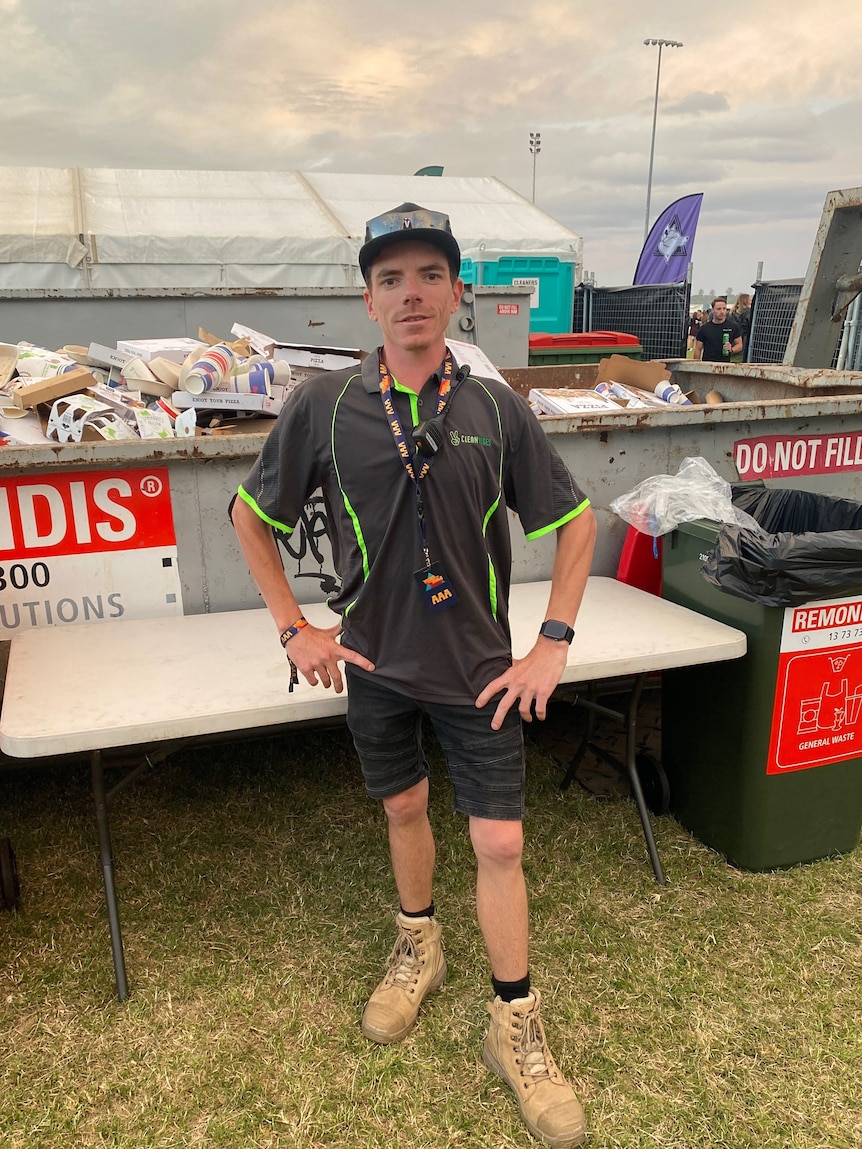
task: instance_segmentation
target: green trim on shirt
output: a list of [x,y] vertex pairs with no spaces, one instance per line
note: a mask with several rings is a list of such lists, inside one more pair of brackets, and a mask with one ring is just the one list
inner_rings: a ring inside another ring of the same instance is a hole
[[413,427],[417,426],[419,422],[418,407],[418,395],[415,391],[400,384],[396,378],[392,377],[393,384],[396,391],[408,395],[409,397]]
[[339,404],[344,397],[351,382],[362,376],[355,374],[348,379],[333,405],[330,427],[330,448],[337,482],[344,506],[353,526],[355,538],[362,557],[363,577],[363,582],[367,581],[369,576],[369,562],[367,548],[360,522],[347,496],[343,486],[335,448],[335,426]]
[[586,499],[569,513],[553,523],[545,527],[529,533],[525,535],[525,538],[530,541],[550,533],[573,519],[590,506],[590,500]]
[[[496,416],[501,445],[498,472],[498,492],[497,497],[491,505],[485,515],[482,526],[483,538],[486,538],[488,524],[499,507],[502,495],[503,477],[504,439],[500,409],[497,401],[482,381],[470,375],[470,380],[480,386],[485,392],[493,406]],[[496,573],[490,553],[488,552],[488,592],[492,617],[496,622],[498,615],[498,586]]]
[[271,526],[288,535],[292,534],[294,529],[267,516],[260,508],[251,496],[245,490],[242,485],[239,485],[237,494],[259,517]]

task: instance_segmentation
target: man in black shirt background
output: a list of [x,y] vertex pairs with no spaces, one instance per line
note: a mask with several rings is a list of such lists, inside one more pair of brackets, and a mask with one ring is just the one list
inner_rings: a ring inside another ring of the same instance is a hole
[[710,321],[702,324],[696,336],[694,359],[710,362],[730,362],[732,355],[742,350],[743,344],[741,330],[738,322],[727,315],[727,300],[723,297],[713,299],[711,317]]

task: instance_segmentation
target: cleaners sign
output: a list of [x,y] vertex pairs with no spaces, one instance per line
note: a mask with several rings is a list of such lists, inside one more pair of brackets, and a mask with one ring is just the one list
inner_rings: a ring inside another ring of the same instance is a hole
[[774,774],[804,769],[862,756],[862,598],[815,602],[785,610],[780,648],[778,672],[767,773]]
[[124,618],[140,618],[182,614],[182,602],[167,468],[151,468],[113,472],[79,471],[0,480],[0,638],[10,638],[15,632],[37,626],[70,624]]
[[836,435],[789,436],[771,435],[737,441],[734,445],[734,458],[739,477],[741,481],[858,471],[862,471],[862,432],[849,432]]

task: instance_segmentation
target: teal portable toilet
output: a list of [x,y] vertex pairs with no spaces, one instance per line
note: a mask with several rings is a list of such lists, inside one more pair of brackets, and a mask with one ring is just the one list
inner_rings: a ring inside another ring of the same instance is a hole
[[579,266],[574,258],[569,259],[558,255],[524,255],[504,256],[483,260],[462,259],[462,277],[465,282],[478,286],[511,285],[531,288],[530,315],[530,332],[564,333],[572,331],[572,326],[575,284],[581,278],[578,274]]

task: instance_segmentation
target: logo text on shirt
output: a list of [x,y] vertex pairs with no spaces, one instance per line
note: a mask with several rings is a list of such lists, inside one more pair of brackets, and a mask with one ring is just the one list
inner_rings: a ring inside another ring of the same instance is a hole
[[474,444],[486,447],[491,447],[492,441],[489,437],[474,435],[463,434],[458,431],[453,429],[449,433],[450,440],[453,446],[458,446],[462,444]]

